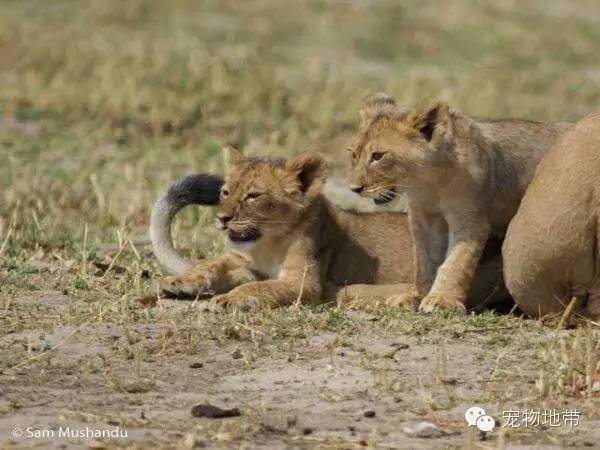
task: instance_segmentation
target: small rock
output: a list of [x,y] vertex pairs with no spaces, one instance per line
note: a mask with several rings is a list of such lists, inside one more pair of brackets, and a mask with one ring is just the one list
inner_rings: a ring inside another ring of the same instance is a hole
[[31,346],[32,351],[35,351],[44,352],[52,349],[52,345],[48,340],[44,339],[39,339],[39,341]]
[[122,386],[123,390],[129,393],[145,393],[151,391],[156,388],[156,384],[150,380],[132,380],[134,381],[125,382]]
[[200,362],[194,362],[189,365],[189,368],[195,369],[202,368],[204,364]]
[[402,431],[407,435],[412,437],[427,438],[434,438],[446,435],[446,432],[438,427],[434,424],[429,422],[419,422],[413,427],[405,427]]
[[373,410],[368,410],[363,413],[364,417],[368,418],[372,418],[376,417],[376,412]]
[[238,349],[237,349],[233,351],[231,355],[233,359],[241,359],[243,356],[242,352]]
[[395,342],[391,344],[391,347],[393,347],[397,349],[398,350],[408,349],[409,347],[409,345],[405,343],[397,342]]
[[241,415],[241,414],[238,408],[227,409],[223,409],[209,404],[201,404],[193,407],[190,414],[194,417],[217,418],[223,418],[236,417]]
[[313,433],[313,428],[309,427],[304,427],[302,430],[302,434],[305,435],[309,435]]

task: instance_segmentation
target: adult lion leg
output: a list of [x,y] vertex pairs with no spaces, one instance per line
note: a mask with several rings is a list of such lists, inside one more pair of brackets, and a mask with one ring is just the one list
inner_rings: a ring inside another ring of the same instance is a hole
[[158,288],[164,295],[180,298],[194,298],[200,296],[209,296],[226,292],[237,286],[257,280],[257,276],[250,268],[251,261],[237,253],[230,252],[211,260],[202,262],[180,276],[168,276],[158,280]]
[[452,223],[450,225],[450,241],[446,259],[439,268],[433,285],[430,291],[421,303],[419,311],[428,313],[438,310],[449,310],[459,312],[465,312],[467,299],[478,263],[489,235],[489,225],[484,222],[476,225],[471,224],[467,227]]

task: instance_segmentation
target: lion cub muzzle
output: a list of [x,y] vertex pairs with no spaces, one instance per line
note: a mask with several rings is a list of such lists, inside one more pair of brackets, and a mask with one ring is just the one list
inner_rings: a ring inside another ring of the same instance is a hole
[[233,216],[227,214],[220,211],[217,215],[217,224],[220,229],[227,232],[228,239],[233,243],[245,243],[257,241],[262,235],[259,228],[255,224],[244,221],[236,221]]

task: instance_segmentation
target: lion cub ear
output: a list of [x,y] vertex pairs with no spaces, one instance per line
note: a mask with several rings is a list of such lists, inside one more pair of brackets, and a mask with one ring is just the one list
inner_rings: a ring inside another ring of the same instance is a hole
[[308,153],[310,154],[302,154],[292,159],[286,163],[286,170],[296,178],[300,185],[301,193],[312,195],[319,193],[325,178],[325,163],[322,157],[316,154]]
[[434,102],[425,107],[414,112],[408,119],[409,124],[423,135],[428,141],[432,140],[435,131],[440,129],[445,125],[449,112],[449,108],[447,104],[443,102]]
[[227,171],[231,168],[236,166],[240,164],[240,163],[244,158],[243,154],[238,150],[234,147],[230,145],[227,145],[222,148],[225,168]]
[[359,111],[363,126],[367,124],[377,113],[387,109],[395,109],[396,103],[393,97],[383,92],[377,92],[366,96],[363,100],[362,106]]

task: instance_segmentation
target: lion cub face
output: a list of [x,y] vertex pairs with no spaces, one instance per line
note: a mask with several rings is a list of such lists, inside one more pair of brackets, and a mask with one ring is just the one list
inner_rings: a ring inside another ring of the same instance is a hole
[[268,242],[289,236],[301,222],[306,211],[320,191],[323,181],[323,160],[315,155],[302,155],[287,162],[281,159],[245,157],[235,149],[229,147],[224,150],[226,158],[226,172],[225,183],[221,190],[220,202],[217,214],[218,225],[226,234],[231,245],[247,249],[251,248],[260,241]]
[[434,163],[437,145],[434,135],[443,123],[442,118],[447,111],[447,106],[439,103],[435,103],[420,111],[410,112],[396,108],[394,100],[384,94],[376,94],[367,98],[360,113],[363,120],[362,128],[355,143],[350,149],[352,153],[352,167],[349,179],[350,188],[361,196],[372,198],[376,204],[386,203],[396,198],[398,193],[409,191],[431,176],[431,167]]

